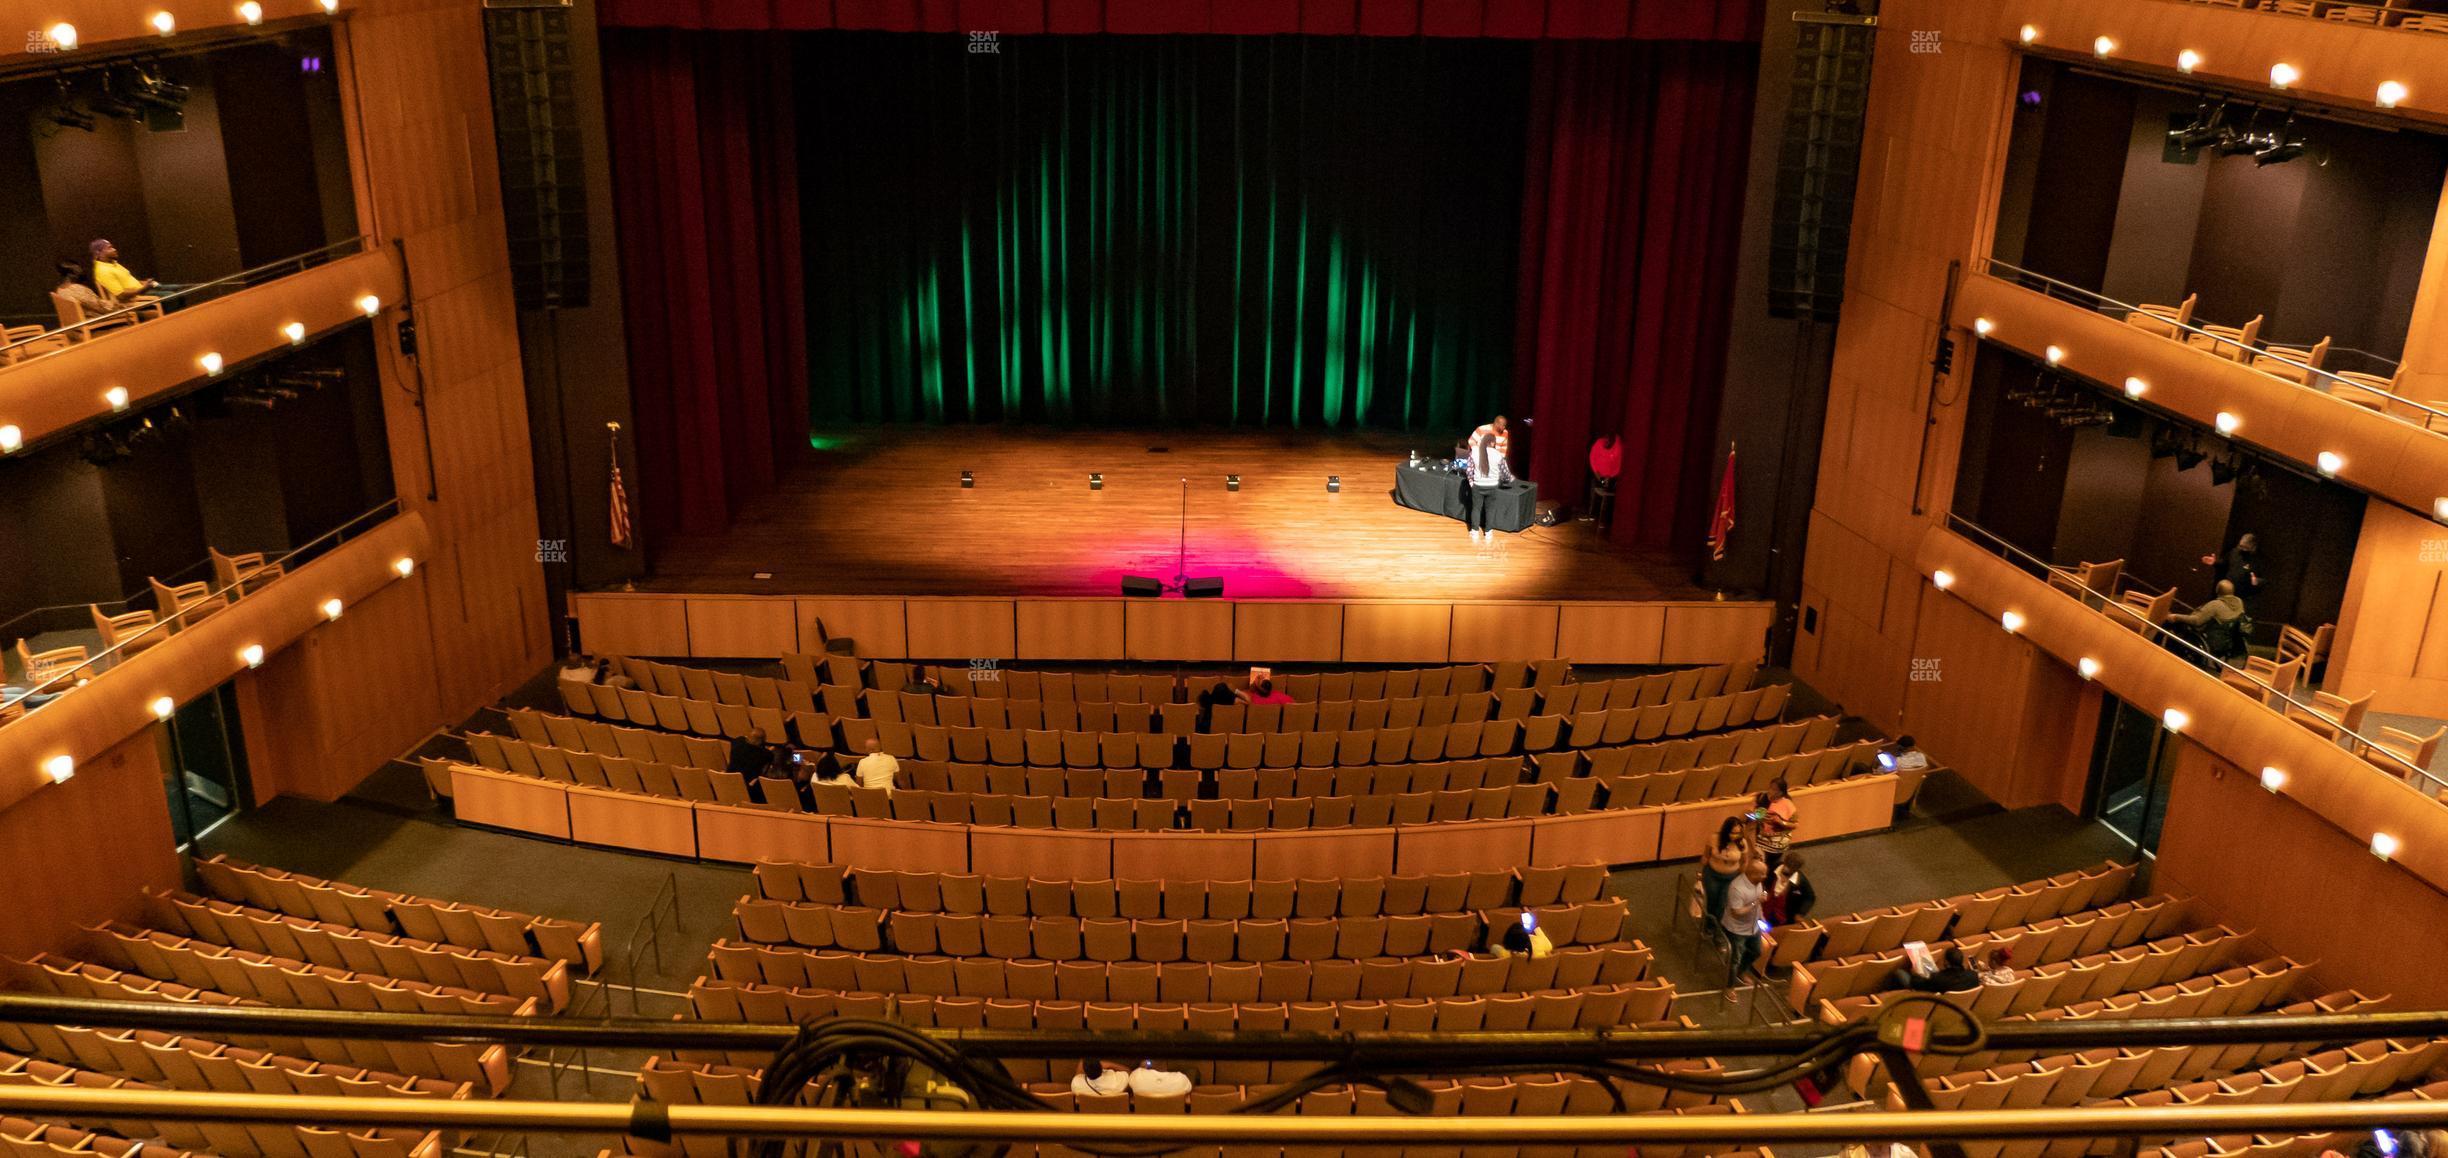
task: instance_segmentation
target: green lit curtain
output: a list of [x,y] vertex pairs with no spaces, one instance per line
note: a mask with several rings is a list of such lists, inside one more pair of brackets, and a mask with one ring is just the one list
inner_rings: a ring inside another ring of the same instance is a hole
[[913,421],[1445,429],[1481,420],[1502,396],[1510,366],[1528,50],[1511,42],[1289,37],[1007,37],[989,54],[958,37],[818,32],[801,36],[795,51],[813,424]]

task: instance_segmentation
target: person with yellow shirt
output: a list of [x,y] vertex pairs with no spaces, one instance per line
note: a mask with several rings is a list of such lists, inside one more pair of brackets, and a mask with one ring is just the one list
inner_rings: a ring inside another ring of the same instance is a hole
[[156,287],[158,283],[152,279],[138,279],[119,262],[119,252],[108,239],[95,239],[90,245],[93,282],[97,290],[114,304],[122,306],[132,303],[135,298]]

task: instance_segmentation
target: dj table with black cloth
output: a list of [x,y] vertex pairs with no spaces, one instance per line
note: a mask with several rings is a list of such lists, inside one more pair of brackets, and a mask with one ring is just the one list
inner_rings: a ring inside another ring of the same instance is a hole
[[[1393,497],[1400,506],[1461,520],[1467,518],[1461,489],[1467,484],[1463,476],[1452,471],[1425,469],[1407,464],[1398,465]],[[1516,482],[1496,488],[1489,512],[1489,526],[1512,533],[1524,530],[1535,524],[1537,506],[1536,483]]]

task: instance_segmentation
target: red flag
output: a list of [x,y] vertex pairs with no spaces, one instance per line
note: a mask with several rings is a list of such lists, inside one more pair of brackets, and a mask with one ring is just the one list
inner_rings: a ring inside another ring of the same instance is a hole
[[630,550],[634,544],[628,500],[619,462],[620,452],[617,422],[610,425],[609,522],[609,541],[613,547]]
[[1713,561],[1721,561],[1725,556],[1728,537],[1735,524],[1736,486],[1736,461],[1734,448],[1730,445],[1721,484],[1714,508],[1707,540]]

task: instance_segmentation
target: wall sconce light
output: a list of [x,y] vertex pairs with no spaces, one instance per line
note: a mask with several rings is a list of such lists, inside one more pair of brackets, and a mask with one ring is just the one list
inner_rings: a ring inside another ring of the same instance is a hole
[[199,364],[208,376],[212,376],[220,374],[224,366],[224,359],[217,353],[206,353],[199,358]]
[[2025,624],[2025,617],[2017,611],[2008,610],[2001,614],[2000,621],[2005,631],[2010,634],[2018,633]]
[[166,10],[156,12],[150,19],[149,23],[159,35],[166,37],[170,36],[174,33],[176,26],[175,16]]
[[2190,74],[2199,66],[2203,59],[2199,52],[2189,49],[2179,52],[2177,59],[2177,66],[2180,72]]
[[2377,105],[2382,108],[2396,108],[2410,94],[2406,85],[2397,81],[2385,81],[2378,87],[2376,98]]
[[261,24],[263,17],[263,10],[261,4],[255,0],[246,0],[238,5],[236,10],[245,23],[252,26]]
[[72,23],[60,22],[49,27],[45,32],[45,37],[56,50],[64,52],[74,50],[80,41],[78,31]]
[[302,344],[306,335],[306,329],[302,323],[296,322],[291,322],[282,327],[281,332],[293,346]]
[[2189,715],[2180,709],[2170,708],[2163,712],[2163,725],[2168,732],[2180,734],[2190,721]]
[[2046,347],[2044,354],[2047,364],[2053,367],[2059,365],[2064,355],[2062,348],[2053,344]]
[[2273,766],[2266,766],[2261,770],[2260,781],[2263,788],[2272,793],[2277,793],[2283,786],[2287,779],[2287,773]]
[[381,301],[376,295],[368,294],[359,298],[356,304],[360,311],[367,317],[375,317],[381,310]]
[[2123,386],[2125,394],[2130,398],[2139,399],[2148,391],[2148,384],[2141,378],[2134,376],[2130,376],[2125,379]]
[[1226,479],[1226,488],[1228,492],[1238,492],[1241,488],[1241,477],[1237,474],[1227,474]]
[[974,489],[974,477],[972,471],[968,470],[964,470],[960,472],[960,485],[962,489]]
[[320,609],[328,621],[336,621],[343,615],[344,603],[337,597],[325,600]]
[[2095,679],[2101,669],[2101,665],[2096,659],[2086,656],[2079,659],[2077,665],[2078,672],[2083,679],[2087,681]]
[[124,387],[114,386],[105,391],[103,396],[106,402],[114,412],[122,412],[127,409],[129,402],[129,393]]
[[2394,836],[2384,833],[2375,833],[2371,840],[2370,847],[2373,854],[2383,861],[2389,861],[2400,846],[2399,841]]
[[2025,45],[2034,44],[2039,39],[2040,31],[2034,24],[2023,24],[2019,31],[2020,42]]
[[2217,431],[2223,436],[2231,436],[2241,427],[2241,419],[2231,412],[2221,411],[2216,414],[2215,424]]
[[71,756],[63,754],[54,756],[44,762],[43,769],[46,776],[55,784],[64,783],[73,777],[75,769],[75,762]]
[[2344,465],[2343,457],[2332,451],[2321,451],[2317,457],[2316,464],[2320,473],[2325,477],[2335,478]]
[[152,715],[158,720],[166,721],[175,713],[176,705],[172,697],[166,695],[155,698],[149,705]]
[[2295,67],[2283,61],[2272,66],[2269,74],[2271,88],[2285,90],[2300,79],[2300,71]]
[[339,7],[339,0],[320,0],[320,6],[327,15],[336,15]]
[[1101,472],[1090,472],[1088,479],[1088,486],[1092,491],[1103,489],[1104,481]]
[[12,425],[0,425],[0,453],[14,453],[22,444],[22,432],[18,426]]
[[1339,475],[1330,475],[1326,484],[1326,490],[1330,493],[1339,493],[1341,489],[1341,481]]
[[2110,37],[2102,35],[2095,38],[2093,45],[2094,56],[2100,59],[2107,59],[2112,55],[2117,46],[2117,42]]
[[2432,513],[2434,519],[2444,523],[2448,523],[2448,497],[2435,498]]
[[264,657],[264,650],[260,644],[250,644],[239,651],[239,656],[249,669],[260,667]]
[[409,557],[400,557],[393,565],[393,569],[398,576],[404,579],[411,576],[415,567],[415,561]]
[[[1955,580],[1951,572],[1945,569],[1937,569],[1932,574],[1933,585],[1939,590],[1944,591],[1950,588]],[[2443,504],[2448,504],[2448,500],[2442,500]]]
[[1990,335],[1996,326],[1991,320],[1985,317],[1975,317],[1973,327],[1976,334],[1984,337]]

